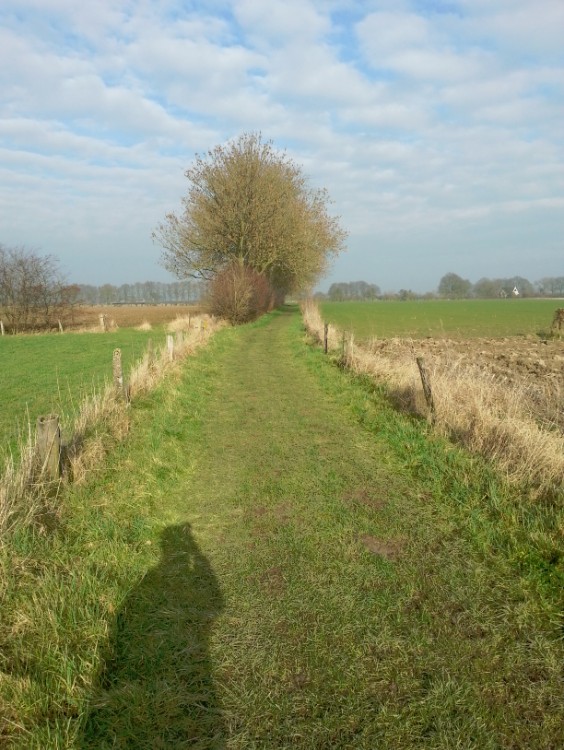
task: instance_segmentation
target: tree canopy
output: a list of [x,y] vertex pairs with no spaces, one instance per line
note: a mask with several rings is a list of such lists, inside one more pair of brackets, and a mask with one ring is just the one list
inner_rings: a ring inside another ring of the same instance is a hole
[[442,297],[453,298],[464,298],[470,296],[472,288],[472,282],[462,278],[456,274],[451,272],[443,276],[439,282],[438,291]]
[[355,282],[339,282],[331,284],[328,293],[328,297],[333,301],[356,300],[375,300],[381,293],[380,287],[375,284],[368,283],[364,281],[357,281]]
[[275,291],[282,295],[311,287],[324,272],[330,259],[343,249],[346,233],[341,229],[338,218],[330,216],[327,209],[329,198],[326,190],[310,187],[299,166],[283,153],[277,152],[271,141],[263,141],[260,133],[250,133],[210,150],[205,156],[197,155],[194,164],[184,173],[189,182],[187,194],[182,198],[183,211],[180,216],[170,212],[152,235],[163,247],[162,264],[180,278],[192,277],[209,280],[235,262],[250,268],[266,277]]

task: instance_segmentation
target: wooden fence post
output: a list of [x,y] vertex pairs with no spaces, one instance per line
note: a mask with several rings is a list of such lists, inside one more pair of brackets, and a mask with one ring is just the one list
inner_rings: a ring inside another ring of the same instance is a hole
[[5,335],[5,331],[4,324],[2,320],[0,320],[0,331],[2,336],[4,336]]
[[171,362],[174,358],[174,339],[173,335],[169,334],[167,336],[167,349],[169,354],[169,358]]
[[342,357],[343,361],[345,359],[346,349],[346,333],[343,329],[342,335],[341,350]]
[[60,433],[59,416],[55,414],[38,417],[36,428],[36,445],[39,458],[41,462],[41,473],[47,476],[48,480],[59,480],[60,474],[61,440]]
[[425,366],[424,358],[420,356],[416,358],[417,365],[419,370],[426,402],[429,409],[429,420],[432,425],[435,425],[436,415],[435,406],[428,372]]
[[121,350],[118,348],[113,351],[113,380],[116,394],[119,398],[129,402],[128,389],[123,376],[122,355]]
[[327,354],[328,352],[328,333],[329,327],[328,323],[324,323],[324,353]]
[[107,332],[107,322],[105,314],[101,314],[99,315],[100,325],[103,332]]

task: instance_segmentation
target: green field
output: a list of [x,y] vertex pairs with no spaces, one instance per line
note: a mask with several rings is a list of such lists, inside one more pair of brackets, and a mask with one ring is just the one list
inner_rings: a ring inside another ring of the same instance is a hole
[[564,748],[562,605],[562,503],[532,502],[519,486],[507,487],[486,463],[433,436],[425,422],[397,412],[378,389],[335,366],[319,347],[306,345],[298,311],[288,307],[247,326],[221,330],[206,349],[187,359],[178,375],[131,404],[131,432],[83,486],[71,486],[58,499],[60,522],[49,534],[23,527],[0,550],[0,745],[18,750],[101,750],[113,748],[192,748],[196,750],[506,750]]
[[53,413],[70,416],[78,406],[83,397],[102,385],[105,379],[110,379],[112,375],[112,355],[115,348],[121,348],[124,371],[128,372],[132,364],[142,356],[149,338],[164,337],[162,333],[140,331],[133,329],[122,329],[105,334],[86,333],[58,335],[54,334],[0,337],[0,366],[2,373],[2,409],[0,413],[0,444],[13,450],[22,431],[27,431],[29,421],[34,425],[38,416]]
[[358,338],[366,340],[373,337],[384,338],[397,336],[419,338],[428,336],[466,338],[483,337],[498,337],[524,335],[548,336],[554,310],[563,304],[561,300],[516,299],[494,300],[443,300],[357,302],[323,302],[320,306],[322,314],[327,321],[346,331],[353,331]]

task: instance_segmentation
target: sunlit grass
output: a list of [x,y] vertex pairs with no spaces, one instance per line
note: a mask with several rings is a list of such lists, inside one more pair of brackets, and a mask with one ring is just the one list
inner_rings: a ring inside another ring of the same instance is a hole
[[397,336],[418,338],[427,336],[438,337],[445,336],[467,338],[486,336],[493,337],[524,335],[548,335],[554,311],[561,303],[557,300],[519,299],[501,299],[497,300],[441,300],[357,302],[323,302],[320,306],[324,319],[349,332],[353,332],[358,339],[365,340],[375,337],[392,337]]
[[563,520],[561,508],[532,503],[501,481],[487,464],[431,436],[425,423],[394,411],[378,388],[335,367],[317,348],[305,346],[298,314],[287,310],[240,329],[222,331],[208,349],[186,363],[183,376],[132,406],[132,434],[91,481],[62,499],[61,527],[49,535],[22,532],[3,553],[3,604],[0,625],[0,715],[7,718],[4,738],[14,748],[190,747],[235,750],[282,748],[409,748],[542,749],[564,745],[561,667],[564,654],[560,635],[563,573],[557,553]]
[[17,450],[18,438],[27,431],[29,422],[34,427],[38,416],[53,413],[65,414],[71,420],[84,397],[96,390],[112,378],[112,356],[115,348],[121,348],[124,373],[128,373],[134,362],[141,358],[150,337],[162,344],[164,331],[140,331],[132,329],[122,329],[106,333],[54,334],[0,337],[0,360],[2,372],[2,408],[0,412],[0,445]]

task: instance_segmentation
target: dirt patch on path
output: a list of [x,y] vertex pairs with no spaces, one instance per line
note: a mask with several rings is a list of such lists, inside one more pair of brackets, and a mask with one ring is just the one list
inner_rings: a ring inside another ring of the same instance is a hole
[[360,541],[368,551],[389,561],[395,561],[400,557],[404,547],[404,540],[399,539],[383,540],[368,534],[365,534],[360,537]]

